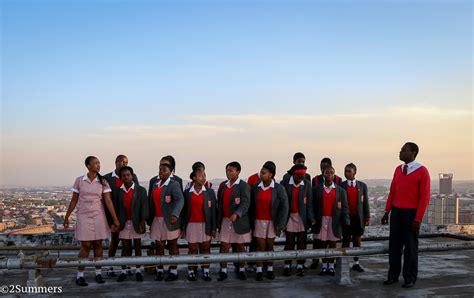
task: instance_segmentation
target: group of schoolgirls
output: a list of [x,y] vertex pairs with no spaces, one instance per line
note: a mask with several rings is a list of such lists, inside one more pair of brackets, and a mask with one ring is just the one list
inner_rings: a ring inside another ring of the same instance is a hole
[[[170,255],[179,255],[178,238],[185,238],[188,243],[188,254],[211,254],[211,240],[219,233],[220,253],[247,251],[245,245],[250,243],[250,251],[273,251],[275,239],[284,231],[286,237],[285,250],[306,249],[307,234],[310,229],[313,234],[313,248],[334,248],[338,240],[343,237],[343,246],[349,246],[352,240],[354,247],[359,246],[364,227],[369,224],[370,216],[368,205],[367,186],[363,183],[355,180],[356,166],[349,163],[345,169],[346,182],[336,175],[330,159],[326,158],[321,161],[321,175],[315,176],[312,181],[305,165],[305,155],[296,152],[293,159],[294,164],[279,183],[275,182],[276,166],[272,161],[266,162],[259,172],[248,178],[248,183],[240,179],[241,165],[235,161],[226,165],[227,180],[220,184],[216,193],[207,179],[203,162],[193,164],[189,183],[183,188],[183,180],[174,174],[175,162],[173,156],[165,156],[160,161],[158,175],[150,179],[148,191],[138,184],[138,180],[132,168],[127,166],[128,158],[120,154],[116,159],[116,170],[103,177],[98,174],[100,167],[93,169],[86,163],[89,173],[78,179],[94,184],[94,170],[102,187],[96,193],[103,198],[106,194],[112,203],[93,207],[101,210],[95,216],[103,216],[110,235],[109,257],[115,256],[118,245],[122,241],[122,256],[131,256],[134,250],[136,256],[141,256],[141,240],[145,234],[147,224],[150,228],[150,237],[154,242],[157,255],[164,255],[167,248]],[[77,220],[75,237],[81,241],[81,250],[90,241],[98,246],[105,237],[94,231],[85,238],[78,234],[78,225],[83,223],[89,231],[101,228],[90,222]],[[169,266],[165,276],[164,266],[157,266],[155,280],[173,281],[178,279],[177,266]],[[256,262],[256,280],[263,280],[264,264],[267,279],[275,279],[272,262]],[[320,275],[334,275],[334,259],[323,259]],[[236,263],[236,273],[240,280],[246,280],[245,263]],[[227,263],[221,263],[217,281],[223,281],[228,278]],[[197,266],[188,266],[188,281],[197,281]],[[80,189],[72,189],[78,195],[74,204],[74,195],[69,209],[73,210],[76,203],[86,197]],[[202,280],[212,281],[208,264],[202,264]],[[124,265],[116,281],[125,281],[130,273]],[[88,284],[84,280],[83,268],[79,268],[76,283],[83,286]],[[304,260],[298,260],[296,270],[297,276],[304,276]],[[135,281],[143,281],[142,266],[136,266]],[[291,261],[285,261],[283,275],[291,276]],[[96,281],[102,284],[101,269],[96,267]],[[356,259],[352,269],[363,272]],[[318,260],[312,260],[311,269],[318,269]],[[113,268],[109,268],[107,275],[116,276]],[[86,257],[90,251],[83,251],[79,256]],[[94,257],[100,257],[96,250],[94,245]]]

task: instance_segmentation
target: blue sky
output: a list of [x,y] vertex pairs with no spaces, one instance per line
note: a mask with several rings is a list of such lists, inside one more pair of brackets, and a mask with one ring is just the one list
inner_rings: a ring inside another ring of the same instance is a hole
[[[384,111],[394,107],[426,106],[430,108],[472,111],[472,3],[468,1],[99,1],[4,1],[2,5],[2,138],[10,137],[22,140],[24,145],[32,136],[50,138],[81,137],[111,126],[192,125],[196,115],[265,115],[273,117],[284,115],[317,115],[348,114]],[[4,151],[14,148],[4,144]],[[472,153],[472,145],[464,151]]]

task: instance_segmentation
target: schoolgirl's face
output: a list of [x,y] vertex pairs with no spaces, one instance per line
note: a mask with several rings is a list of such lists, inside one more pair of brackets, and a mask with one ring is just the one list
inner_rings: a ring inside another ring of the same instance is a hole
[[355,178],[356,173],[354,168],[350,167],[346,167],[345,170],[345,178],[348,180],[354,180]]
[[305,165],[305,158],[299,158],[295,160],[294,163],[295,164],[300,164]]
[[133,183],[133,177],[132,173],[128,170],[126,170],[122,172],[121,173],[120,179],[126,184],[129,185]]
[[196,171],[194,178],[193,176],[193,181],[196,186],[201,186],[205,184],[206,180],[206,176],[205,171],[201,169],[201,170]]
[[119,158],[115,163],[116,167],[116,169],[120,170],[123,167],[128,165],[128,158],[124,157],[123,158]]
[[87,169],[91,172],[96,172],[96,173],[100,172],[100,161],[96,158],[95,158],[91,160],[87,166]]
[[235,167],[229,166],[226,169],[226,175],[228,180],[234,181],[238,179],[240,172],[241,171],[237,171],[237,169]]
[[268,169],[264,168],[262,168],[260,172],[260,179],[265,183],[271,182],[272,178],[272,174]]
[[161,180],[167,180],[171,174],[171,170],[170,169],[167,165],[161,164],[160,163],[159,172],[159,176]]
[[329,163],[323,162],[325,163],[321,163],[320,165],[321,173],[325,174],[324,173],[324,169],[331,166]]
[[334,180],[335,170],[329,167],[324,170],[323,175],[325,179],[326,182],[330,183]]

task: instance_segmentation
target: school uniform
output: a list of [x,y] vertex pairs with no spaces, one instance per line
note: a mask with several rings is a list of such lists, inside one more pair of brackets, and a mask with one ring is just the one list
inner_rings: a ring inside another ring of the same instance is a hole
[[[171,180],[178,182],[179,188],[183,193],[183,181],[179,176],[172,174],[170,176]],[[159,178],[159,176],[154,176],[156,177],[151,178],[149,182],[149,190],[158,182]]]
[[[222,182],[218,190],[217,228],[219,229],[221,242],[230,243],[247,243],[251,241],[251,232],[248,211],[250,203],[250,191],[247,183],[238,178],[231,187],[230,181],[226,181]],[[237,214],[238,218],[235,222],[231,223],[230,218],[233,214]]]
[[385,212],[390,212],[389,260],[389,265],[388,280],[398,280],[401,270],[401,264],[402,248],[404,253],[403,276],[405,283],[415,283],[417,279],[418,267],[418,233],[411,231],[411,224],[415,221],[421,224],[424,215],[428,206],[430,198],[430,178],[428,170],[422,165],[415,161],[399,166],[395,170],[386,205]]
[[[325,181],[323,174],[321,174],[316,176],[310,181],[312,182],[312,186],[317,187],[320,185],[324,184],[324,179]],[[339,185],[343,182],[342,178],[336,175],[335,174],[333,182],[337,185]]]
[[102,194],[112,192],[106,180],[102,184],[97,176],[93,181],[90,181],[87,175],[77,177],[71,190],[76,193],[78,193],[78,206],[76,215],[77,217],[75,228],[75,238],[80,241],[87,241],[102,240],[108,238],[110,234],[110,230],[105,213],[104,206],[102,203]]
[[352,236],[362,236],[364,232],[365,226],[365,221],[370,220],[370,210],[368,196],[368,192],[367,185],[360,181],[354,179],[353,181],[348,180],[344,181],[341,186],[346,192],[348,204],[350,220],[350,226],[343,230],[343,247],[349,247]]
[[[283,184],[283,181],[286,181],[287,184],[291,176],[289,173],[285,173],[281,181],[280,180],[280,184]],[[306,173],[305,176],[305,181],[308,181],[311,186],[311,178],[310,174]]]
[[211,235],[216,229],[216,224],[217,202],[214,190],[208,189],[203,186],[200,192],[196,192],[193,185],[190,189],[186,189],[184,197],[184,206],[182,214],[182,230],[186,232],[186,240],[190,243],[203,243],[211,240]]
[[149,207],[147,195],[145,188],[142,187],[133,183],[131,187],[127,190],[124,185],[121,186],[117,196],[117,215],[120,222],[119,235],[119,239],[140,239],[145,236],[146,228],[146,221],[149,216]]
[[255,184],[260,181],[260,173],[258,172],[248,177],[247,182],[249,186],[250,189],[252,189]]
[[249,214],[254,237],[266,239],[267,238],[274,238],[277,236],[275,231],[280,231],[285,229],[287,222],[287,216],[289,209],[288,198],[284,187],[272,180],[270,185],[267,187],[264,186],[263,182],[259,182],[252,187],[251,198],[251,206]]
[[[173,240],[179,237],[180,233],[180,216],[184,203],[183,193],[178,182],[169,178],[165,181],[158,180],[151,187],[148,194],[148,198],[150,209],[148,220],[148,223],[151,227],[150,239],[157,241]],[[170,216],[174,216],[178,218],[177,222],[173,224],[170,223]]]

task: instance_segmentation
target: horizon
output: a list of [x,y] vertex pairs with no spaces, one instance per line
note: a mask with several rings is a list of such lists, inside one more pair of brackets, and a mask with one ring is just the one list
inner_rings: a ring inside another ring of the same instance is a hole
[[209,177],[225,176],[224,167],[231,160],[241,161],[243,179],[255,173],[266,160],[273,160],[277,165],[277,178],[292,165],[292,155],[299,150],[305,154],[309,173],[319,172],[319,161],[326,156],[331,158],[337,173],[341,173],[346,163],[353,162],[358,166],[358,177],[383,177],[390,180],[398,164],[398,152],[405,142],[412,141],[420,146],[419,162],[426,166],[433,178],[439,173],[453,173],[456,180],[474,181],[472,74],[472,1],[410,1],[406,2],[376,1],[262,1],[136,1],[132,2],[27,0],[23,1],[1,1],[1,136],[0,185],[72,185],[75,178],[85,173],[84,158],[91,154],[100,158],[103,174],[110,172],[117,154],[125,154],[140,177],[152,177],[162,156],[172,154],[177,162],[176,173],[183,178],[187,177],[195,160],[204,161]]

